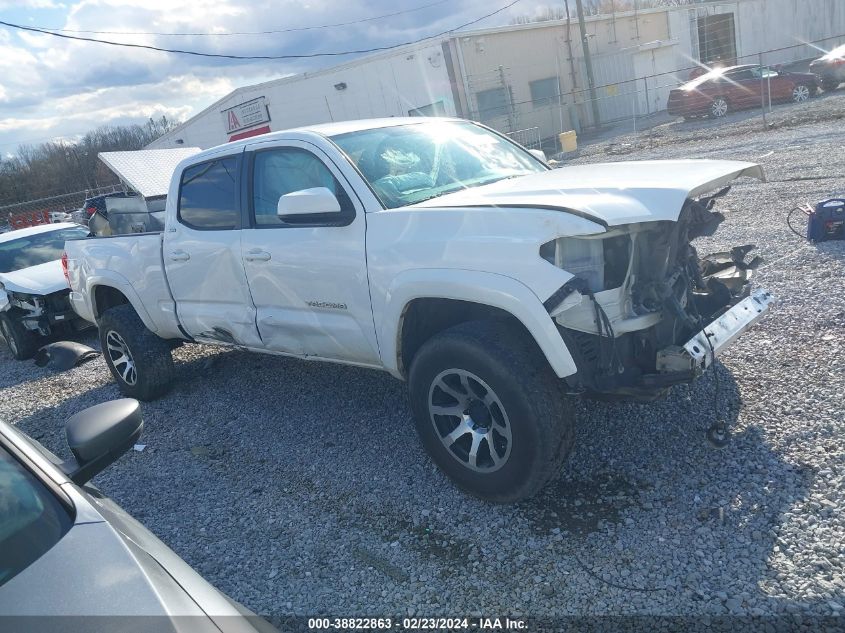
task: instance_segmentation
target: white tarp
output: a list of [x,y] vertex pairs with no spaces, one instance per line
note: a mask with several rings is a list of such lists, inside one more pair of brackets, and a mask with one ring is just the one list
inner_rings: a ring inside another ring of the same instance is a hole
[[100,152],[98,156],[103,162],[110,169],[124,182],[143,197],[147,198],[167,195],[172,175],[176,166],[184,159],[201,151],[200,148],[192,147],[169,149],[150,149],[134,151]]

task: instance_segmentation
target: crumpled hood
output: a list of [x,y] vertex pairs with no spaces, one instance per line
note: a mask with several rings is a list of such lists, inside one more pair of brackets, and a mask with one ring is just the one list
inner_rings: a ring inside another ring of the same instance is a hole
[[431,199],[413,206],[434,208],[491,206],[505,207],[558,208],[571,211],[610,226],[633,223],[665,220],[676,221],[686,199],[719,189],[739,177],[748,176],[766,180],[760,165],[748,162],[713,160],[672,160],[668,161],[636,161],[570,166],[472,188]]
[[8,291],[37,295],[45,295],[67,289],[68,285],[63,272],[60,259],[7,273],[0,273],[0,281]]

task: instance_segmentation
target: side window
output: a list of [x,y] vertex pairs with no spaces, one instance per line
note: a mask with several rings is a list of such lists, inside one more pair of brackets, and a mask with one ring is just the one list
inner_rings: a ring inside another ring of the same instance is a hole
[[214,160],[189,167],[182,173],[178,214],[179,221],[189,227],[201,230],[231,230],[239,227],[239,214],[237,180],[238,161],[236,157],[223,157]]
[[726,75],[730,80],[737,81],[750,80],[755,78],[755,76],[759,79],[759,70],[756,74],[754,69],[745,69],[747,70],[742,70]]
[[[296,148],[283,148],[255,152],[252,181],[252,207],[256,228],[311,225],[342,226],[350,224],[355,216],[354,206],[347,193],[322,160],[307,150]],[[319,213],[293,216],[283,219],[277,215],[277,205],[280,197],[286,194],[317,187],[324,187],[330,190],[337,198],[341,208],[339,213]]]
[[557,77],[543,79],[529,82],[530,91],[533,107],[539,107],[548,106],[557,102],[558,95],[560,91]]

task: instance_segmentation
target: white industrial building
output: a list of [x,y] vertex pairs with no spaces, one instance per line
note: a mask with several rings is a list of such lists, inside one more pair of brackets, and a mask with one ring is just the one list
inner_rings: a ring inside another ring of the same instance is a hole
[[[480,120],[530,146],[542,139],[556,139],[558,133],[595,124],[578,21],[573,14],[571,19],[507,26],[462,33],[361,58],[331,68],[236,89],[150,145],[151,149],[185,146],[211,147],[236,139],[308,124],[359,118],[401,116],[454,116]],[[845,41],[845,2],[841,0],[733,0],[659,9],[621,12],[585,18],[587,42],[592,59],[595,98],[601,123],[646,117],[664,109],[669,90],[688,77],[689,69],[699,63],[755,63],[776,64],[811,58]]]

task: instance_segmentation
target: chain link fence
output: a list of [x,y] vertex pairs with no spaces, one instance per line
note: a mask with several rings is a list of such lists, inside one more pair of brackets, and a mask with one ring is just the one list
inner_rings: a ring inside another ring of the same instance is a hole
[[18,203],[0,206],[0,231],[54,221],[62,213],[71,214],[81,208],[87,198],[105,194],[125,191],[121,185],[110,185],[97,188],[46,197]]
[[[550,156],[562,151],[559,134],[572,130],[588,136],[639,133],[671,120],[667,108],[670,92],[709,68],[697,62],[671,70],[637,75],[638,71],[647,66],[627,51],[593,56],[594,89],[583,88],[564,92],[559,87],[572,84],[572,77],[577,72],[581,78],[587,75],[583,60],[575,60],[576,70],[564,72],[541,82],[530,82],[531,99],[518,101],[513,98],[519,77],[519,67],[501,67],[468,77],[470,117],[498,130],[530,149],[541,148]],[[787,83],[778,77],[790,72],[808,73],[809,62],[845,41],[845,33],[823,39],[729,58],[716,62],[713,66],[749,65],[749,69],[731,83],[747,96],[728,104],[729,111],[758,109],[763,119],[780,102],[801,101],[814,95],[810,86],[810,94],[793,94],[791,89],[784,91]],[[558,64],[559,71],[570,66],[570,59]],[[599,126],[594,125],[597,113]]]

